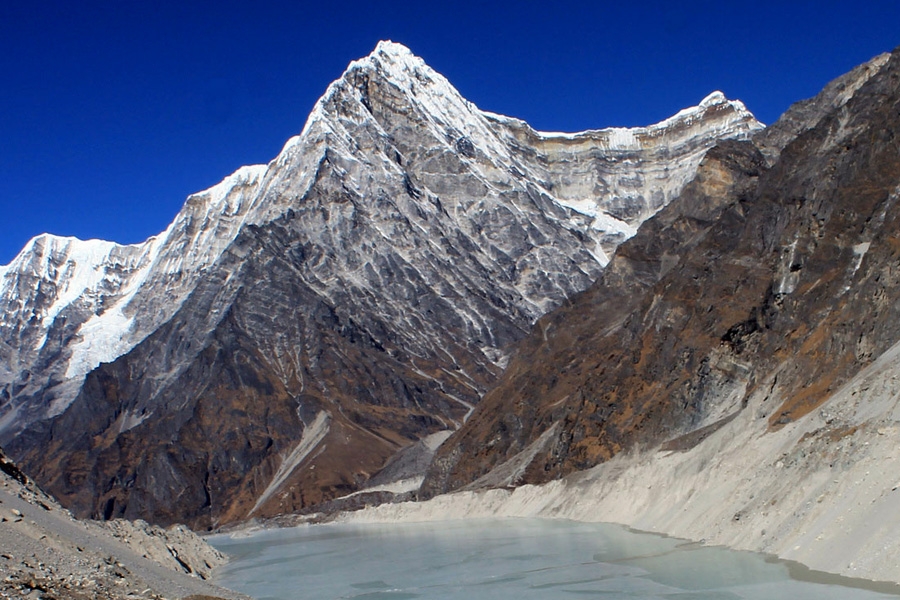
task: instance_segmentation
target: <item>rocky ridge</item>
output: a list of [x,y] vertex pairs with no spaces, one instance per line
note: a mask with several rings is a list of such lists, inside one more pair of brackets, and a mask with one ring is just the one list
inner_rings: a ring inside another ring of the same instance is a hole
[[598,283],[539,321],[495,389],[488,394],[466,425],[440,448],[424,488],[428,494],[458,488],[545,482],[592,467],[639,447],[684,452],[750,412],[772,433],[813,413],[843,385],[900,340],[892,287],[898,226],[893,208],[900,193],[900,75],[900,57],[881,56],[827,88],[820,96],[789,111],[783,123],[749,141],[721,143],[710,152],[677,203],[669,205],[621,247]]
[[[361,490],[401,451],[425,437],[457,428],[501,372],[510,346],[524,336],[536,318],[595,280],[617,245],[679,193],[708,149],[721,138],[744,138],[761,127],[742,105],[717,94],[653,127],[560,134],[537,133],[521,121],[480,111],[403,46],[384,42],[370,56],[353,63],[317,103],[304,128],[269,165],[244,168],[215,188],[192,196],[167,232],[131,249],[48,238],[36,242],[0,273],[0,299],[8,307],[0,324],[8,368],[0,402],[9,450],[76,514],[100,518],[143,517],[160,524],[185,521],[198,529],[304,509]],[[106,251],[87,277],[67,277],[81,270],[74,256],[86,244]]]
[[894,345],[839,389],[815,411],[772,432],[764,416],[768,404],[785,398],[757,393],[748,400],[747,407],[727,423],[660,447],[633,448],[597,466],[544,484],[453,492],[427,501],[381,505],[338,517],[342,520],[369,522],[440,520],[460,518],[533,517],[612,522],[704,543],[777,555],[821,571],[879,582],[877,590],[896,595],[900,587],[900,538],[895,534],[900,528],[900,453],[897,442],[900,435],[900,345]]
[[144,523],[118,520],[104,523],[77,521],[53,499],[45,494],[0,451],[0,591],[0,598],[23,598],[37,592],[34,596],[64,600],[110,599],[241,598],[244,597],[206,583],[213,569],[225,562],[225,557],[183,526],[167,530]]
[[[0,371],[0,436],[5,442],[31,422],[59,414],[73,400],[89,371],[124,354],[169,319],[193,291],[205,269],[218,260],[244,227],[269,222],[289,209],[293,197],[284,192],[308,187],[316,164],[328,155],[348,158],[359,169],[402,171],[380,177],[419,175],[437,198],[453,183],[452,174],[430,173],[428,169],[396,169],[399,147],[378,147],[398,143],[399,137],[388,131],[391,119],[408,118],[410,110],[421,115],[403,127],[431,128],[428,143],[436,147],[429,160],[432,165],[451,154],[473,163],[476,176],[489,186],[481,194],[500,196],[512,176],[537,185],[533,190],[559,206],[559,225],[588,237],[584,248],[591,257],[576,257],[577,267],[591,277],[605,264],[616,245],[634,233],[637,225],[671,200],[690,177],[703,153],[716,138],[742,135],[761,127],[740,102],[728,101],[718,92],[656,126],[628,129],[619,128],[570,134],[537,133],[522,121],[478,110],[459,95],[446,80],[400,45],[382,42],[372,56],[352,64],[316,106],[301,134],[288,141],[280,155],[269,164],[243,167],[211,189],[192,195],[167,230],[142,244],[124,246],[110,242],[43,235],[33,239],[11,264],[0,268],[0,335],[4,370]],[[560,282],[530,282],[524,276],[519,284],[534,287],[519,300],[532,320],[562,300],[559,291],[545,289]],[[389,101],[383,114],[369,114],[369,95],[378,91],[352,87],[369,84],[370,79],[388,81],[402,100],[396,115]],[[519,267],[533,269],[541,260],[540,256]],[[372,163],[367,151],[380,155],[381,165]],[[360,139],[374,136],[363,149]]]
[[[775,554],[817,570],[871,580],[864,585],[895,596],[900,586],[900,481],[900,334],[894,281],[898,257],[896,208],[900,187],[900,52],[880,56],[832,83],[819,96],[794,106],[780,121],[747,142],[723,143],[711,150],[681,198],[642,226],[637,235],[622,246],[597,284],[539,322],[495,390],[490,392],[465,426],[441,447],[424,487],[428,491],[457,490],[424,501],[374,507],[341,517],[345,520],[382,521],[531,516],[613,522],[706,543]],[[857,585],[861,582],[831,580],[819,573],[820,580]]]

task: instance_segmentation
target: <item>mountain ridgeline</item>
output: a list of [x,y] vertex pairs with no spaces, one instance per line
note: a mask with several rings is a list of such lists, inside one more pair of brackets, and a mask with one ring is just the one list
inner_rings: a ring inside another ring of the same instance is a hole
[[742,105],[718,93],[654,126],[563,134],[539,133],[520,120],[480,111],[404,46],[382,41],[371,55],[351,64],[316,105],[301,133],[269,164],[242,168],[212,189],[191,196],[168,230],[142,244],[128,246],[45,235],[35,239],[0,274],[0,440],[31,475],[79,516],[142,518],[161,524],[184,522],[198,529],[304,510],[368,489],[416,490],[437,444],[455,430],[466,436],[466,419],[500,377],[512,351],[541,316],[587,288],[600,276],[618,246],[681,194],[709,150],[722,140],[746,140],[763,128]]
[[[879,56],[828,86],[818,97],[795,106],[776,124],[745,141],[724,141],[711,149],[683,193],[625,242],[595,284],[537,322],[496,386],[487,394],[465,426],[440,448],[422,490],[425,495],[461,488],[493,487],[546,482],[602,463],[622,452],[657,448],[671,452],[687,451],[747,410],[774,431],[817,410],[843,385],[900,340],[900,297],[896,294],[900,248],[900,54]],[[817,434],[840,440],[863,426],[846,427],[830,416]],[[888,417],[872,413],[869,428]]]

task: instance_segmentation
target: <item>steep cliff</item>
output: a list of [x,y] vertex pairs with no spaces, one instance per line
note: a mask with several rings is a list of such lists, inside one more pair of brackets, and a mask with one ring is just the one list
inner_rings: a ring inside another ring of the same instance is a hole
[[896,208],[900,186],[900,54],[879,57],[828,87],[821,95],[790,110],[782,121],[747,141],[721,143],[711,151],[680,198],[642,226],[637,235],[623,245],[596,284],[538,322],[497,385],[484,399],[468,422],[439,451],[422,491],[428,495],[452,489],[544,482],[606,462],[624,451],[656,449],[669,452],[689,450],[736,418],[764,420],[771,433],[817,409],[844,384],[900,340],[899,305],[895,288],[899,224]]

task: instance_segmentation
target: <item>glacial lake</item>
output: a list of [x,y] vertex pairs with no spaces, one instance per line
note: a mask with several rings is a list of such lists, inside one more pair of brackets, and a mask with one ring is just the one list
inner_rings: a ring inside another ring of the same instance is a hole
[[763,600],[848,600],[898,597],[870,589],[836,584],[856,581],[806,572],[803,580],[793,579],[791,565],[749,552],[736,552],[633,531],[615,525],[529,519],[499,519],[398,524],[332,524],[263,531],[235,536],[220,535],[209,538],[211,544],[231,556],[231,562],[217,573],[215,583],[263,600],[316,600],[349,599],[382,600],[429,599],[557,599],[562,598],[712,600],[758,599]]

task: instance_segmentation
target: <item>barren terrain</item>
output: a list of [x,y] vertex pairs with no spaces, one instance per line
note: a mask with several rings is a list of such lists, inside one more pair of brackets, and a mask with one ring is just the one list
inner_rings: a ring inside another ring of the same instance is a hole
[[224,564],[227,559],[186,528],[177,526],[167,530],[141,522],[117,521],[104,522],[79,521],[38,488],[0,452],[0,598],[52,598],[60,600],[126,599],[231,598],[238,599],[245,597],[206,583],[214,567]]

